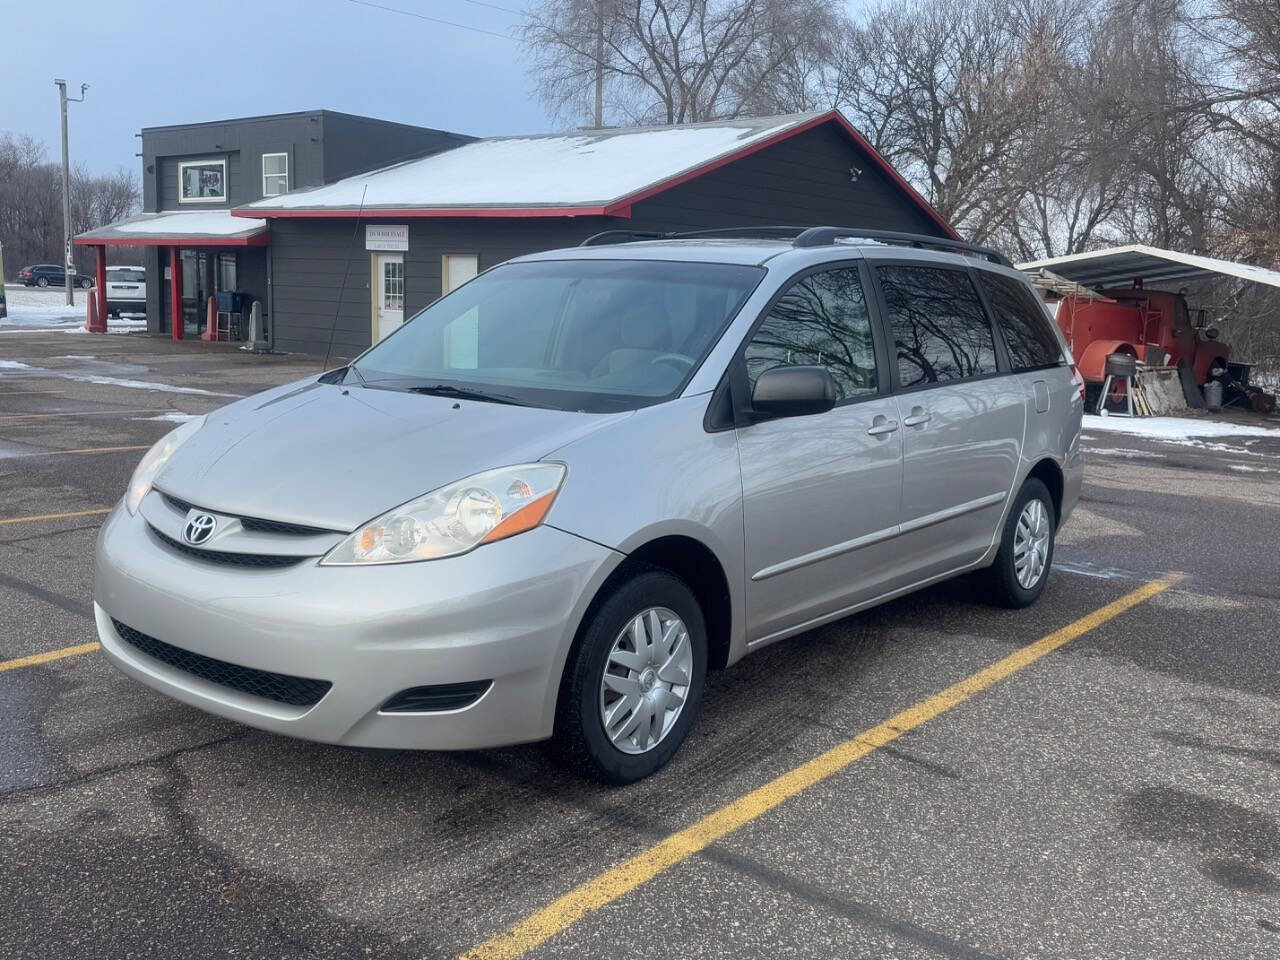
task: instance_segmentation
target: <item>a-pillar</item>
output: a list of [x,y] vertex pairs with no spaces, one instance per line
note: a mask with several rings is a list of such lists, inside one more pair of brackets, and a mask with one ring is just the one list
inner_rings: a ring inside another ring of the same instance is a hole
[[97,332],[106,332],[107,326],[106,256],[106,245],[100,245],[95,248],[96,252],[96,278],[97,316]]
[[170,248],[170,260],[171,286],[170,290],[171,308],[171,336],[173,340],[182,340],[184,331],[182,269],[181,249],[175,246]]

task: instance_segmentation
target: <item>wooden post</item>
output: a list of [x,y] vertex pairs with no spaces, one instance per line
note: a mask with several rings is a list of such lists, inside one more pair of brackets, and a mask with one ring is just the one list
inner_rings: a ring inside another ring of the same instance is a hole
[[183,340],[184,324],[182,297],[183,293],[182,282],[182,264],[180,248],[176,247],[170,247],[171,271],[171,336],[173,340]]
[[95,248],[96,252],[96,282],[97,316],[96,328],[93,332],[106,332],[108,323],[106,281],[106,264],[105,245],[100,245]]

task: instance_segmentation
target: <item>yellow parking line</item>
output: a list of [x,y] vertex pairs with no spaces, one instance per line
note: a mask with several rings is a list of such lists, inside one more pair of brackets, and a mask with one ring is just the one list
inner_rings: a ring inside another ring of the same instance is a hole
[[0,526],[31,522],[55,520],[100,515],[109,513],[112,508],[95,508],[86,510],[38,515],[32,515],[19,517],[0,519]]
[[38,665],[66,658],[93,652],[101,648],[97,641],[88,643],[72,646],[24,657],[4,661],[0,661],[0,672]]
[[1065,645],[1156,595],[1183,579],[1185,575],[1175,574],[1135,590],[977,672],[878,725],[838,745],[725,806],[588,881],[484,943],[462,955],[462,960],[513,960],[574,925],[589,912],[604,907],[720,839],[864,757]]
[[13,459],[24,457],[38,457],[73,454],[79,455],[147,450],[151,447],[150,443],[140,445],[131,445],[73,449],[67,450],[50,450],[30,452],[12,455]]

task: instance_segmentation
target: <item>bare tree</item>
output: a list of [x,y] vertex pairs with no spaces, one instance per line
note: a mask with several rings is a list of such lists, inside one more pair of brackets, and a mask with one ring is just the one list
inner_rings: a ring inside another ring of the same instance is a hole
[[598,84],[602,102],[601,119],[625,123],[686,123],[756,113],[779,113],[812,107],[819,95],[818,71],[830,58],[830,46],[841,30],[842,18],[820,0],[543,0],[533,8],[523,34],[537,87],[547,105],[561,118],[581,120],[595,113],[591,108]]
[[[61,262],[63,237],[60,169],[49,161],[44,146],[30,137],[0,134],[0,238],[6,247],[6,263],[13,271],[27,262]],[[138,208],[141,197],[137,176],[123,168],[104,176],[94,176],[78,168],[71,182],[72,232],[79,233],[128,216]],[[87,268],[87,255],[80,255],[80,268]]]

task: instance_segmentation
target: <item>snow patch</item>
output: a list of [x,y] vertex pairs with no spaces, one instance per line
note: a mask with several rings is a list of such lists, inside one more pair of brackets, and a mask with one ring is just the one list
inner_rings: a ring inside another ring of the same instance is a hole
[[1142,418],[1110,417],[1084,415],[1084,427],[1093,431],[1125,434],[1169,442],[1184,442],[1197,438],[1250,436],[1280,439],[1280,428],[1259,426],[1221,421],[1178,417],[1154,417]]
[[156,416],[149,417],[131,418],[136,421],[155,421],[177,423],[184,423],[197,418],[201,415],[183,413],[178,411],[170,411]]
[[1129,448],[1102,448],[1088,447],[1087,452],[1092,455],[1110,456],[1133,459],[1149,458],[1158,459],[1164,459],[1166,454]]
[[31,369],[28,364],[16,361],[0,360],[0,369]]
[[62,377],[68,379],[101,385],[182,394],[189,394],[209,396],[241,398],[240,395],[216,392],[197,388],[175,386],[170,384],[104,376],[55,371],[40,371],[49,375]]

